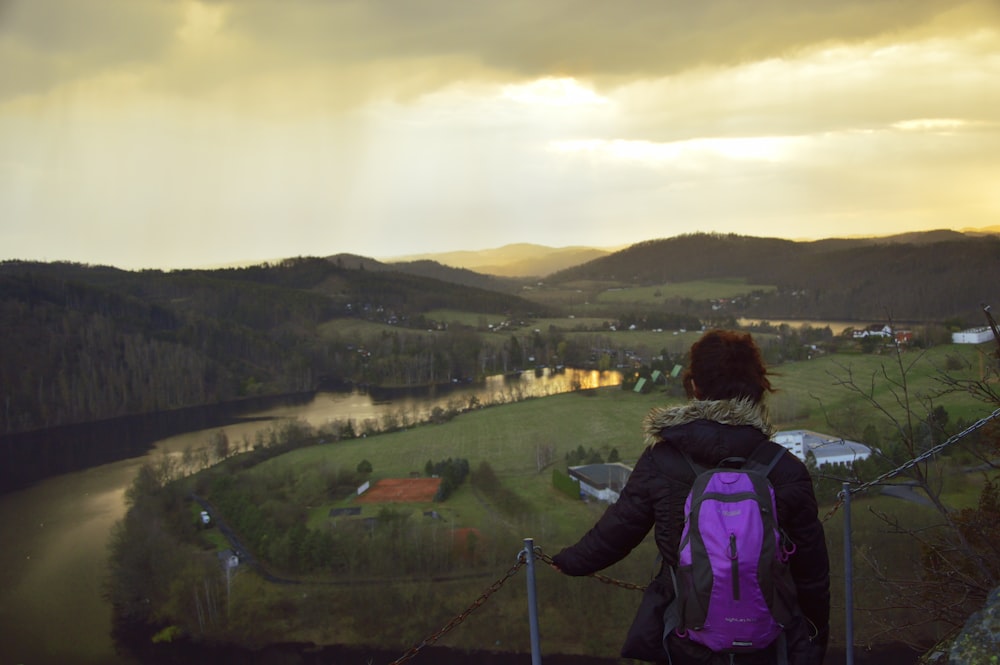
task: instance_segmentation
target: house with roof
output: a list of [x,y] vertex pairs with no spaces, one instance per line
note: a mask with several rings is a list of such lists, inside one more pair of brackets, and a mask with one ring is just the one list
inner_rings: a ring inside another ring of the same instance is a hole
[[993,340],[993,333],[989,327],[979,327],[952,333],[952,342],[955,344],[978,344]]
[[908,330],[893,330],[890,325],[874,324],[862,329],[853,331],[853,339],[862,339],[875,337],[880,338],[893,339],[899,344],[904,345],[912,343],[914,335],[912,331]]
[[866,327],[866,328],[854,330],[853,335],[853,339],[862,339],[868,337],[880,337],[887,338],[893,336],[893,332],[891,327],[887,325],[877,324],[873,324]]
[[591,496],[601,501],[612,503],[616,502],[632,471],[632,467],[622,463],[615,463],[579,465],[568,468],[569,476],[579,483],[581,497]]
[[225,570],[237,568],[241,563],[239,555],[232,549],[225,549],[216,553],[220,564],[223,568]]
[[800,429],[777,432],[773,437],[774,441],[782,445],[804,462],[811,456],[815,459],[817,467],[832,465],[849,465],[856,461],[864,460],[871,456],[872,452],[871,448],[861,443],[834,436],[813,431]]

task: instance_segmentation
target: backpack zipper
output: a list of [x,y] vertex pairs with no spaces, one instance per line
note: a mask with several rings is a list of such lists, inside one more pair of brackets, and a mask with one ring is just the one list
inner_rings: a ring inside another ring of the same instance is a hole
[[739,567],[738,556],[735,533],[731,533],[729,544],[729,557],[731,561],[731,572],[732,582],[733,600],[740,600],[739,571]]

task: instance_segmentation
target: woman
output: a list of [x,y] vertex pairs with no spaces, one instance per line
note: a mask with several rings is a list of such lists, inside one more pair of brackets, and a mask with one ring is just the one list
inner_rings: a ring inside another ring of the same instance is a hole
[[[747,458],[773,434],[764,403],[765,394],[773,391],[759,350],[749,334],[715,329],[706,333],[690,349],[690,362],[682,380],[690,401],[682,406],[653,408],[642,422],[647,445],[620,496],[586,535],[553,558],[556,568],[569,575],[587,575],[607,567],[624,558],[654,528],[655,541],[663,562],[668,597],[674,594],[668,571],[678,565],[678,549],[684,522],[684,506],[694,475],[683,454],[701,467],[712,468],[728,458]],[[784,661],[775,651],[783,643],[791,665],[821,665],[827,646],[829,615],[829,560],[811,479],[803,463],[790,453],[781,455],[768,477],[774,488],[779,524],[796,548],[789,564],[801,614],[786,627],[786,637],[762,652],[740,654],[732,661],[729,654],[717,654],[674,633],[667,639],[671,665],[694,663],[764,663]],[[653,657],[623,652],[624,656],[667,661],[667,653]]]

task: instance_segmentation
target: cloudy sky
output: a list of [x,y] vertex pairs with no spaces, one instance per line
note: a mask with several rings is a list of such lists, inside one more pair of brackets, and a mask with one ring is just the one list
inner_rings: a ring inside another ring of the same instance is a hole
[[0,258],[67,260],[130,267],[176,268],[349,252],[380,258],[428,252],[492,248],[515,242],[612,247],[701,230],[801,239],[944,228],[977,228],[1000,225],[1000,2],[996,0],[619,0],[0,0]]

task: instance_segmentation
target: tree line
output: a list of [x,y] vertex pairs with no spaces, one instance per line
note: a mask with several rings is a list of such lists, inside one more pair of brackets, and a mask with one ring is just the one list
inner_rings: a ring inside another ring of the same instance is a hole
[[[410,318],[419,319],[428,308],[438,307],[523,315],[534,305],[515,297],[398,273],[370,273],[342,268],[321,259],[301,259],[250,268],[207,271],[129,271],[81,264],[0,262],[0,320],[6,335],[0,354],[0,435],[134,414],[224,402],[250,396],[312,391],[325,382],[425,384],[480,374],[479,346],[467,335],[436,346],[404,326]],[[320,324],[345,317],[398,323],[404,332],[389,338],[351,339],[322,334]]]

